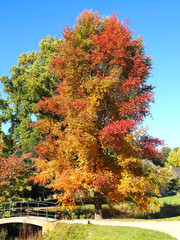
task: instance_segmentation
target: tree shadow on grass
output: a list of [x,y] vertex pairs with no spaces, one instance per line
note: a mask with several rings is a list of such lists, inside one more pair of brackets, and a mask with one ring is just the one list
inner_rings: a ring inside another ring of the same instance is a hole
[[156,210],[152,212],[148,213],[140,213],[139,211],[131,210],[123,209],[125,210],[120,209],[122,210],[117,209],[115,210],[114,215],[109,212],[108,208],[104,208],[103,211],[103,218],[107,219],[107,218],[126,219],[131,219],[129,218],[138,219],[158,219],[175,217],[180,216],[180,205],[175,205],[167,204],[165,203]]
[[155,213],[150,213],[148,214],[148,218],[152,219],[156,219],[167,218],[180,216],[180,205],[176,205],[166,204],[166,203],[162,205],[164,206],[161,206],[159,211]]
[[[158,219],[175,217],[180,216],[180,203],[179,205],[175,205],[164,203],[162,206],[155,208],[152,212],[148,213],[144,213],[140,212],[133,204],[130,208],[126,204],[124,207],[122,206],[115,208],[114,213],[114,214],[110,213],[108,206],[106,205],[103,206],[103,218],[106,219],[154,219]],[[70,212],[66,211],[59,212],[60,216],[59,215],[60,219],[94,219],[94,208],[92,207],[87,207],[79,205],[77,208]]]

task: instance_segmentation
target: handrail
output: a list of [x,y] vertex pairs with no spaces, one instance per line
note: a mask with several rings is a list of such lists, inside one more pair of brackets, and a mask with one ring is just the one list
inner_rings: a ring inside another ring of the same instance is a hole
[[[45,217],[46,219],[47,222],[49,218],[57,220],[57,204],[53,202],[45,201],[17,201],[15,202],[4,202],[0,203],[0,218],[21,217],[26,216],[28,219],[30,216]],[[50,208],[54,207],[54,211],[49,211]]]

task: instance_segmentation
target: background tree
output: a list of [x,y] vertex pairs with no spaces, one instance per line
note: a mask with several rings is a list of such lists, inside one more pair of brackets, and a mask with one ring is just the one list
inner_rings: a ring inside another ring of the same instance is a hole
[[5,76],[1,76],[1,81],[4,86],[4,91],[7,95],[7,99],[5,100],[2,99],[0,103],[1,111],[0,119],[1,123],[8,123],[9,128],[8,130],[8,134],[1,133],[1,137],[4,141],[8,140],[12,144],[8,144],[9,154],[12,154],[15,150],[20,149],[19,153],[23,154],[28,152],[33,151],[33,148],[38,142],[41,136],[37,133],[36,129],[31,127],[30,123],[35,120],[43,117],[40,113],[36,114],[36,105],[43,97],[49,97],[52,93],[57,85],[57,80],[49,70],[49,63],[51,56],[54,52],[55,46],[59,41],[57,38],[47,37],[40,42],[39,47],[39,52],[30,52],[26,54],[24,53],[19,56],[17,66],[13,66],[10,71],[12,72],[11,77]]
[[177,152],[179,149],[179,147],[176,147],[172,150],[175,151]]
[[[0,132],[0,136],[2,143],[2,148],[1,157],[5,157],[0,160],[1,161],[6,158],[12,160],[11,155],[15,153],[16,157],[20,157],[28,152],[32,152],[32,156],[35,156],[34,147],[38,143],[41,138],[41,133],[34,127],[30,125],[33,121],[43,118],[42,112],[37,114],[36,105],[43,97],[49,97],[56,87],[58,82],[56,77],[49,71],[49,62],[53,53],[54,55],[56,44],[61,42],[56,38],[49,37],[43,39],[40,43],[38,52],[33,51],[26,54],[24,53],[19,56],[17,66],[13,66],[11,69],[11,76],[2,76],[1,81],[4,86],[4,91],[6,94],[6,99],[0,99],[0,124],[5,123],[7,129],[6,133],[1,130]],[[38,196],[43,197],[42,192],[48,192],[40,186],[38,190],[38,185],[34,186],[33,182],[29,182],[28,179],[34,170],[32,167],[33,164],[30,158],[25,159],[26,168],[24,169],[25,173],[21,172],[22,177],[21,180],[21,189],[19,186],[14,179],[8,182],[10,184],[5,186],[11,194],[13,191],[16,187],[22,190],[19,192],[20,196],[33,197],[38,198]],[[20,177],[16,180],[20,183]],[[23,180],[24,182],[24,191],[23,188]],[[32,192],[36,190],[36,194]],[[27,188],[27,184],[30,186]]]
[[53,58],[51,70],[58,77],[59,85],[52,97],[45,99],[38,104],[38,108],[46,117],[38,122],[36,126],[45,133],[45,138],[35,147],[38,157],[34,159],[37,167],[37,173],[35,180],[60,192],[58,199],[66,206],[74,205],[79,198],[94,196],[95,212],[95,218],[102,217],[101,200],[102,196],[106,197],[110,208],[115,202],[124,201],[128,198],[135,202],[143,210],[147,210],[149,205],[153,200],[152,194],[158,194],[159,175],[152,174],[151,164],[147,164],[141,159],[147,159],[151,160],[158,157],[157,145],[162,143],[157,139],[150,137],[142,131],[138,131],[138,127],[149,113],[149,107],[153,99],[152,86],[147,84],[146,80],[151,68],[151,59],[145,55],[141,38],[133,39],[133,32],[128,29],[128,24],[118,20],[116,14],[101,20],[97,12],[85,11],[78,17],[75,27],[64,29],[62,42],[57,48],[57,56]]
[[159,165],[163,167],[166,165],[169,154],[172,150],[170,149],[172,148],[167,147],[163,147],[161,150],[161,155],[158,160],[153,162],[156,163],[157,161],[158,165]]
[[[23,160],[31,155],[27,154],[20,158],[16,157],[18,156],[13,155],[7,158],[3,157],[0,157],[0,170],[1,168],[0,175],[0,201],[10,201],[22,199],[23,195],[23,193],[22,193],[24,189],[29,189],[27,178],[25,178],[25,173],[26,175],[29,170],[26,166]],[[3,149],[2,143],[1,146],[1,153]]]
[[169,156],[168,156],[166,165],[169,166],[176,167],[180,167],[180,147],[177,152],[175,149],[175,151],[171,151],[169,154]]

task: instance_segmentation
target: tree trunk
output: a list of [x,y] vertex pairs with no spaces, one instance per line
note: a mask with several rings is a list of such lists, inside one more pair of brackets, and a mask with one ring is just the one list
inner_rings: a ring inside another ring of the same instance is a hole
[[94,194],[94,198],[95,212],[95,219],[102,219],[102,206],[101,197],[102,197],[100,193],[99,192],[95,192]]

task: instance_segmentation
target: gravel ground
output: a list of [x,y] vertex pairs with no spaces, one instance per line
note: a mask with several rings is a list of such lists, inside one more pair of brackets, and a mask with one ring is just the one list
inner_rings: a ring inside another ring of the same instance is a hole
[[158,231],[163,232],[172,236],[180,240],[180,221],[152,221],[148,220],[144,221],[145,220],[135,221],[124,221],[106,220],[64,220],[59,222],[70,223],[77,223],[88,224],[88,222],[92,224],[101,225],[121,226],[137,227],[141,228],[154,230]]

